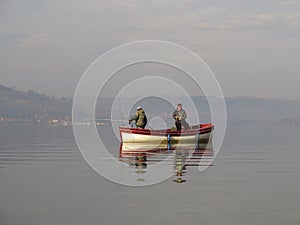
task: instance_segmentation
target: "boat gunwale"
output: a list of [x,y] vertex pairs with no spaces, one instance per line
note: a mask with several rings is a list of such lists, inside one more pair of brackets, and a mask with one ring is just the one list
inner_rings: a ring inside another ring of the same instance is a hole
[[184,130],[180,131],[168,129],[164,130],[154,130],[137,128],[125,127],[119,126],[120,134],[125,133],[137,134],[141,135],[154,136],[169,136],[167,135],[176,136],[193,136],[199,134],[204,134],[209,133],[213,130],[214,126],[214,125],[210,123],[211,124],[203,124],[191,126],[189,130]]

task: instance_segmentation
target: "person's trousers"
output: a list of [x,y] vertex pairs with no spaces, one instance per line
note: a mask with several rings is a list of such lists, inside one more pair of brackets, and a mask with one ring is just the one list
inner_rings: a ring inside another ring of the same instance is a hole
[[180,131],[182,129],[182,125],[186,131],[187,129],[188,131],[189,125],[185,120],[181,120],[183,121],[177,121],[175,122],[176,128],[176,129]]

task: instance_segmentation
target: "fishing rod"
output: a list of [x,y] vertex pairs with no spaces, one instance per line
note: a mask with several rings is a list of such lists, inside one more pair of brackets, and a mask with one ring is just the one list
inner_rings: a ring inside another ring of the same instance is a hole
[[83,121],[93,121],[91,120],[98,121],[105,121],[118,122],[122,122],[123,120],[123,122],[127,120],[110,119],[108,118],[84,118]]
[[124,126],[124,123],[122,119],[123,114],[122,111],[121,105],[119,99],[117,99],[120,111],[120,116],[121,120],[119,121],[121,121],[123,126]]
[[126,120],[120,120],[106,119],[95,119],[95,121],[105,121],[118,122],[123,122]]

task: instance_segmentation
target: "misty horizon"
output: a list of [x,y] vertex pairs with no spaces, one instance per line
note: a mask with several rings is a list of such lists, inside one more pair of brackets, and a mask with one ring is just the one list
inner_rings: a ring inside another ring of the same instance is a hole
[[[43,92],[40,92],[34,89],[24,89],[26,90],[19,89],[14,85],[10,86],[6,86],[6,85],[0,83],[0,86],[2,86],[6,88],[12,89],[16,91],[27,92],[33,91],[34,92],[41,95],[45,95],[49,97],[73,99],[74,96],[71,95],[69,96],[51,94]],[[252,99],[250,98],[259,99],[272,100],[276,101],[276,100],[280,101],[282,100],[296,102],[300,101],[300,97],[296,99],[289,99],[273,97],[269,97],[253,96],[246,96],[248,95],[242,96],[244,95],[236,96],[225,96],[224,94],[224,98],[227,99],[232,99],[230,98],[237,99],[239,98],[244,99],[248,99],[246,98]],[[191,95],[191,97],[202,97],[207,98],[207,96],[205,95]],[[112,98],[114,97],[108,96],[101,96],[101,98]],[[176,95],[175,96],[175,97],[182,97],[184,96]],[[131,98],[126,96],[123,98]],[[168,96],[174,96],[174,95],[169,94],[171,95]],[[169,95],[165,95],[167,96]]]

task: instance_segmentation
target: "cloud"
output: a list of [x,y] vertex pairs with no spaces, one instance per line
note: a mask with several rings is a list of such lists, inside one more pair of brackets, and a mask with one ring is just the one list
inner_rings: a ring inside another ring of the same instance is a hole
[[[266,29],[280,26],[289,28],[293,27],[300,28],[300,11],[292,12],[287,11],[285,12],[277,12],[265,13],[251,14],[247,13],[239,15],[233,15],[231,16],[224,14],[221,16],[215,14],[222,12],[222,10],[207,10],[209,11],[202,10],[203,14],[198,13],[193,14],[189,13],[184,14],[184,18],[179,18],[174,16],[170,17],[164,15],[163,18],[158,18],[156,21],[157,26],[160,27],[166,26],[166,23],[168,23],[170,27],[172,24],[176,24],[178,27],[183,26],[188,23],[190,26],[194,26],[199,29],[224,30],[234,30],[250,28],[264,28]],[[155,28],[156,24],[152,22],[151,26]],[[165,23],[157,21],[165,21]]]
[[223,23],[221,23],[217,24],[216,28],[225,29],[251,28],[267,28],[273,26],[289,26],[287,27],[294,26],[299,26],[300,28],[300,11],[298,12],[278,12],[264,13],[249,15],[245,15],[236,17],[228,20]]
[[44,33],[39,33],[29,36],[26,37],[20,40],[17,45],[19,47],[29,48],[32,47],[39,47],[44,46],[48,44],[50,39],[48,34]]
[[198,1],[193,0],[185,2],[180,1],[175,4],[171,1],[164,1],[162,5],[156,1],[151,1],[152,4],[133,0],[130,3],[130,9],[118,3],[114,2],[115,6],[122,7],[123,13],[122,11],[123,16],[127,10],[130,11],[134,9],[132,14],[125,14],[129,16],[122,21],[127,27],[148,29],[153,30],[165,30],[174,31],[184,29],[218,30],[220,31],[246,29],[278,29],[279,27],[286,28],[300,28],[300,9],[297,11],[296,3],[300,2],[299,0],[287,0],[286,6],[282,7],[280,3],[275,1],[267,7],[255,7],[250,9],[243,7],[230,7],[222,4],[210,5],[204,5]]
[[279,5],[292,5],[299,4],[300,2],[300,0],[281,0],[276,3]]
[[[266,1],[256,0],[241,1],[235,0],[216,0],[206,1],[192,0],[166,1],[152,0],[87,0],[83,2],[79,0],[64,0],[42,1],[35,0],[23,1],[12,0],[4,2],[0,16],[0,46],[3,50],[0,55],[0,72],[7,81],[15,82],[18,86],[27,85],[31,89],[29,80],[39,80],[45,90],[55,90],[65,94],[73,93],[72,86],[61,90],[56,87],[56,83],[49,85],[49,80],[44,80],[47,76],[59,79],[64,76],[68,79],[63,83],[66,87],[69,81],[80,75],[91,61],[101,53],[122,43],[144,39],[159,39],[172,41],[184,45],[200,54],[222,74],[226,74],[231,79],[223,78],[228,84],[241,74],[251,80],[254,72],[257,77],[265,76],[271,79],[273,74],[281,76],[283,72],[278,72],[281,67],[288,65],[290,75],[284,76],[299,76],[299,64],[296,60],[299,54],[300,14],[300,0],[270,0]],[[262,69],[268,70],[268,66],[262,64],[273,62],[278,59],[280,54],[281,63],[274,63],[268,71],[258,71]],[[18,74],[26,74],[28,78],[22,80]],[[236,62],[244,66],[235,66]]]

